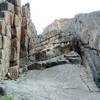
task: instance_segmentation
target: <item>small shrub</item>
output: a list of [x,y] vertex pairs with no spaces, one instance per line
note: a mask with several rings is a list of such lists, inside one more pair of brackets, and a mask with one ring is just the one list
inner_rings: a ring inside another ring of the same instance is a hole
[[12,96],[5,96],[4,95],[3,100],[13,100]]

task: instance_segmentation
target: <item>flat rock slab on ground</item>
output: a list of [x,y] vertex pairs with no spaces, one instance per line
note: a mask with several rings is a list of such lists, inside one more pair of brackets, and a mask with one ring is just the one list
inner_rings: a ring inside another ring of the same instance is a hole
[[64,64],[66,65],[61,65],[46,69],[47,70],[38,70],[28,71],[26,75],[25,73],[25,76],[16,81],[5,81],[3,85],[6,89],[9,95],[13,95],[14,99],[15,100],[100,100],[100,93],[96,87],[93,81],[89,77],[87,73],[86,72],[84,67],[78,64],[77,65],[71,64]]

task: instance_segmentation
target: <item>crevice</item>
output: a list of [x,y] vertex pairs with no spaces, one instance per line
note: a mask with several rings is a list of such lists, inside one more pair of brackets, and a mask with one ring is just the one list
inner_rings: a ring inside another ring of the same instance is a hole
[[88,89],[90,93],[91,91],[92,93],[92,91],[85,81],[82,77],[82,75],[80,75],[80,77],[82,81]]

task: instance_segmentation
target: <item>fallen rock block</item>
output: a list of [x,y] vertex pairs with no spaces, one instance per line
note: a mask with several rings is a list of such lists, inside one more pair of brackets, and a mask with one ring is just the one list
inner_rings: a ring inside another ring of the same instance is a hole
[[68,63],[67,61],[55,61],[57,62],[51,61],[53,62],[40,62],[42,63],[39,62],[32,64],[28,66],[28,70],[32,70],[36,69],[39,70],[48,68],[58,65],[60,65]]
[[0,88],[0,96],[5,96],[6,95],[6,91],[1,87]]

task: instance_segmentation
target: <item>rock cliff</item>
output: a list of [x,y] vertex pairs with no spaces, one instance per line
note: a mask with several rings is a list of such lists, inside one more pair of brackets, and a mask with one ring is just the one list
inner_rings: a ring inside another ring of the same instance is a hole
[[[100,11],[84,14],[79,14],[74,17],[75,18],[69,19],[64,19],[56,20],[45,28],[43,33],[41,35],[37,35],[37,30],[36,32],[35,26],[32,22],[30,16],[30,4],[28,3],[24,5],[21,8],[21,1],[19,0],[0,0],[0,78],[3,79],[7,73],[11,74],[12,79],[16,79],[23,70],[23,69],[27,69],[27,67],[34,65],[34,62],[36,65],[36,62],[48,60],[65,54],[65,57],[69,52],[73,51],[78,53],[78,54],[84,62],[86,66],[90,66],[92,71],[92,73],[97,73],[93,76],[97,76],[100,72],[100,66],[99,68],[100,62],[99,64],[100,58],[100,32],[99,34],[100,28],[100,20],[99,22],[100,16]],[[43,66],[45,65],[44,63]]]
[[11,74],[12,78],[17,78],[19,74],[20,64],[21,66],[21,60],[23,56],[28,56],[31,51],[30,51],[32,48],[32,42],[33,42],[32,38],[36,32],[35,28],[30,18],[30,6],[31,5],[27,4],[22,7],[21,6],[21,1],[19,0],[0,0],[0,78],[4,78],[7,73],[9,72]]
[[[99,56],[100,54],[100,32],[99,34],[100,29],[99,26],[100,28],[100,23],[99,18],[100,18],[99,14],[100,16],[100,11],[96,11],[98,12],[94,12],[85,14],[80,14],[75,16],[74,18],[70,19],[64,19],[56,20],[45,28],[43,33],[36,38],[34,44],[35,50],[34,48],[35,52],[42,51],[47,53],[47,58],[51,55],[52,56],[57,56],[55,55],[63,53],[70,50],[68,50],[68,49],[70,46],[68,48],[67,44],[68,46],[73,37],[77,37],[81,39],[83,44],[84,44],[84,46],[92,50],[90,51],[93,51],[94,55],[95,55]],[[55,53],[55,50],[52,48],[59,48],[59,50],[57,49]],[[48,55],[49,52],[50,55]],[[44,54],[43,58],[45,56]],[[65,49],[66,47],[67,49]],[[51,49],[51,53],[50,51]]]
[[[69,100],[73,100],[73,98],[76,100],[80,99],[93,100],[95,99],[100,100],[100,93],[98,92],[100,87],[100,11],[84,14],[77,14],[74,18],[70,19],[64,19],[56,20],[45,28],[43,33],[41,35],[37,35],[37,31],[36,31],[34,23],[32,23],[30,16],[30,4],[28,3],[22,6],[20,0],[0,0],[0,79],[6,79],[5,76],[11,80],[2,81],[5,83],[2,85],[0,80],[0,86],[4,86],[6,91],[8,95],[14,95],[14,100],[43,100],[52,99],[62,100],[66,100],[67,97]],[[28,70],[27,74],[21,74],[22,72]],[[17,80],[16,80],[19,76],[19,74],[23,75]],[[49,68],[53,66],[55,68]]]
[[[100,19],[100,11],[97,11],[97,12],[87,13],[87,14],[79,14],[74,17],[74,18],[71,19],[60,19],[60,20],[56,20],[54,22],[47,26],[44,30],[44,32],[41,35],[37,36],[37,38],[35,39],[35,41],[34,41],[34,47],[36,48],[34,49],[34,57],[36,61],[46,60],[63,54],[66,54],[71,51],[77,52],[81,56],[82,60],[84,60],[85,65],[86,66],[89,73],[92,73],[94,75],[92,76],[94,80],[96,80],[96,81],[98,80],[97,77],[100,77],[99,74],[100,74],[100,68],[99,65],[100,65],[99,61],[100,61],[100,21],[99,20]],[[80,44],[80,46],[77,46],[77,43],[78,43],[78,45]],[[81,41],[81,43],[78,43],[79,41]],[[81,49],[81,50],[78,50],[78,49]],[[76,40],[79,40],[79,41]]]

